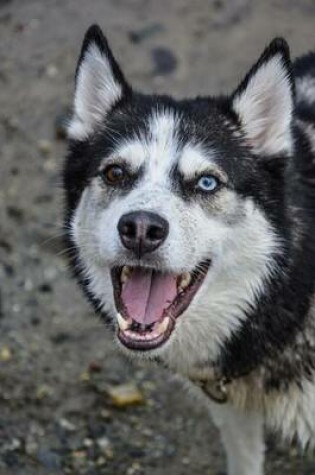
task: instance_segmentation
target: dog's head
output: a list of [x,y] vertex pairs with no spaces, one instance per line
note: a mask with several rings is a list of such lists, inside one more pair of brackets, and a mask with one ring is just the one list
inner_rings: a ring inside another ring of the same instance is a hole
[[86,34],[77,69],[73,116],[69,126],[70,149],[65,170],[65,185],[67,200],[66,228],[72,245],[76,251],[75,265],[89,295],[100,311],[112,321],[120,345],[130,354],[163,358],[174,365],[186,367],[193,363],[217,359],[222,346],[248,317],[249,310],[256,306],[275,267],[276,256],[281,254],[285,222],[283,213],[283,164],[294,148],[291,129],[293,87],[287,45],[281,40],[274,40],[232,95],[227,97],[175,101],[169,97],[144,95],[134,92],[125,79],[100,29],[94,26]]

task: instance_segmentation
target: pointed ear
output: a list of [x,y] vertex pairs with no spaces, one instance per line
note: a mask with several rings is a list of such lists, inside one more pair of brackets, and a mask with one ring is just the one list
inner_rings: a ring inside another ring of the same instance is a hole
[[122,73],[115,59],[101,30],[97,25],[93,25],[88,30],[84,39],[76,72],[76,80],[73,110],[73,115],[68,128],[68,134],[69,138],[79,140],[85,139],[88,135],[96,130],[106,120],[106,116],[113,106],[119,102],[125,95],[130,94],[131,89],[126,82]]
[[275,39],[264,52],[258,61],[250,71],[232,96],[232,108],[237,115],[249,144],[256,153],[268,155],[286,154],[292,153],[293,145],[291,126],[294,102],[294,89],[288,45],[283,39]]

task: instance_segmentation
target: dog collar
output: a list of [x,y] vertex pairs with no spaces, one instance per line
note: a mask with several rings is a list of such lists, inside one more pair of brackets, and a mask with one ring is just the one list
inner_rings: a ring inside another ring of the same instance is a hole
[[229,398],[228,389],[228,385],[229,381],[225,378],[217,378],[219,379],[209,380],[192,379],[192,382],[198,386],[202,390],[205,395],[215,402],[221,404],[227,403]]
[[[196,373],[193,377],[191,374],[188,378],[191,382],[200,388],[206,396],[216,403],[223,404],[228,402],[229,398],[228,384],[231,383],[231,379],[218,374],[213,367],[210,370],[210,376],[209,373],[209,368],[207,368],[205,372],[201,371]],[[166,369],[170,370],[167,364],[165,364],[159,357],[155,357],[155,361]]]

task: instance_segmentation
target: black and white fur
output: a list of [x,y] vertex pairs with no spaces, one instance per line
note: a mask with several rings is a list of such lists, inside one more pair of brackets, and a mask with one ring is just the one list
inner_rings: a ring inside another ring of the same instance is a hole
[[[188,380],[201,377],[211,380],[215,374],[227,381],[228,403],[221,405],[206,401],[220,430],[227,453],[229,475],[262,475],[264,454],[263,425],[279,430],[287,439],[297,436],[303,446],[314,445],[315,438],[315,54],[311,53],[291,64],[287,44],[279,38],[272,42],[232,95],[218,98],[208,97],[177,101],[167,96],[147,96],[134,91],[126,81],[100,29],[94,25],[87,31],[77,69],[73,115],[69,128],[69,149],[64,172],[66,203],[65,225],[73,268],[85,292],[97,310],[117,329],[116,310],[110,273],[111,267],[121,265],[140,265],[180,273],[193,270],[204,259],[211,259],[211,266],[201,287],[185,312],[179,317],[173,334],[161,348],[145,353],[122,349],[129,355],[158,361]],[[139,262],[122,247],[117,230],[118,219],[125,213],[140,209],[160,214],[170,223],[169,235],[162,247]],[[125,163],[136,178],[130,186],[119,190],[109,189],[102,180],[101,171],[107,163]],[[219,178],[223,186],[215,193],[205,197],[188,184],[202,173],[211,173]],[[192,389],[203,397],[198,387]]]

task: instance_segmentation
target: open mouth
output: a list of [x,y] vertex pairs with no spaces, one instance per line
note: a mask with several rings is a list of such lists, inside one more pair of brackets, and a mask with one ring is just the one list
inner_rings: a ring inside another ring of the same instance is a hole
[[166,273],[150,268],[125,266],[113,268],[111,273],[114,291],[115,304],[118,312],[117,319],[119,327],[118,336],[121,343],[129,349],[146,351],[160,347],[168,340],[175,327],[177,318],[187,309],[202,283],[209,269],[210,261],[202,261],[193,272],[185,272],[178,275],[170,273]]

